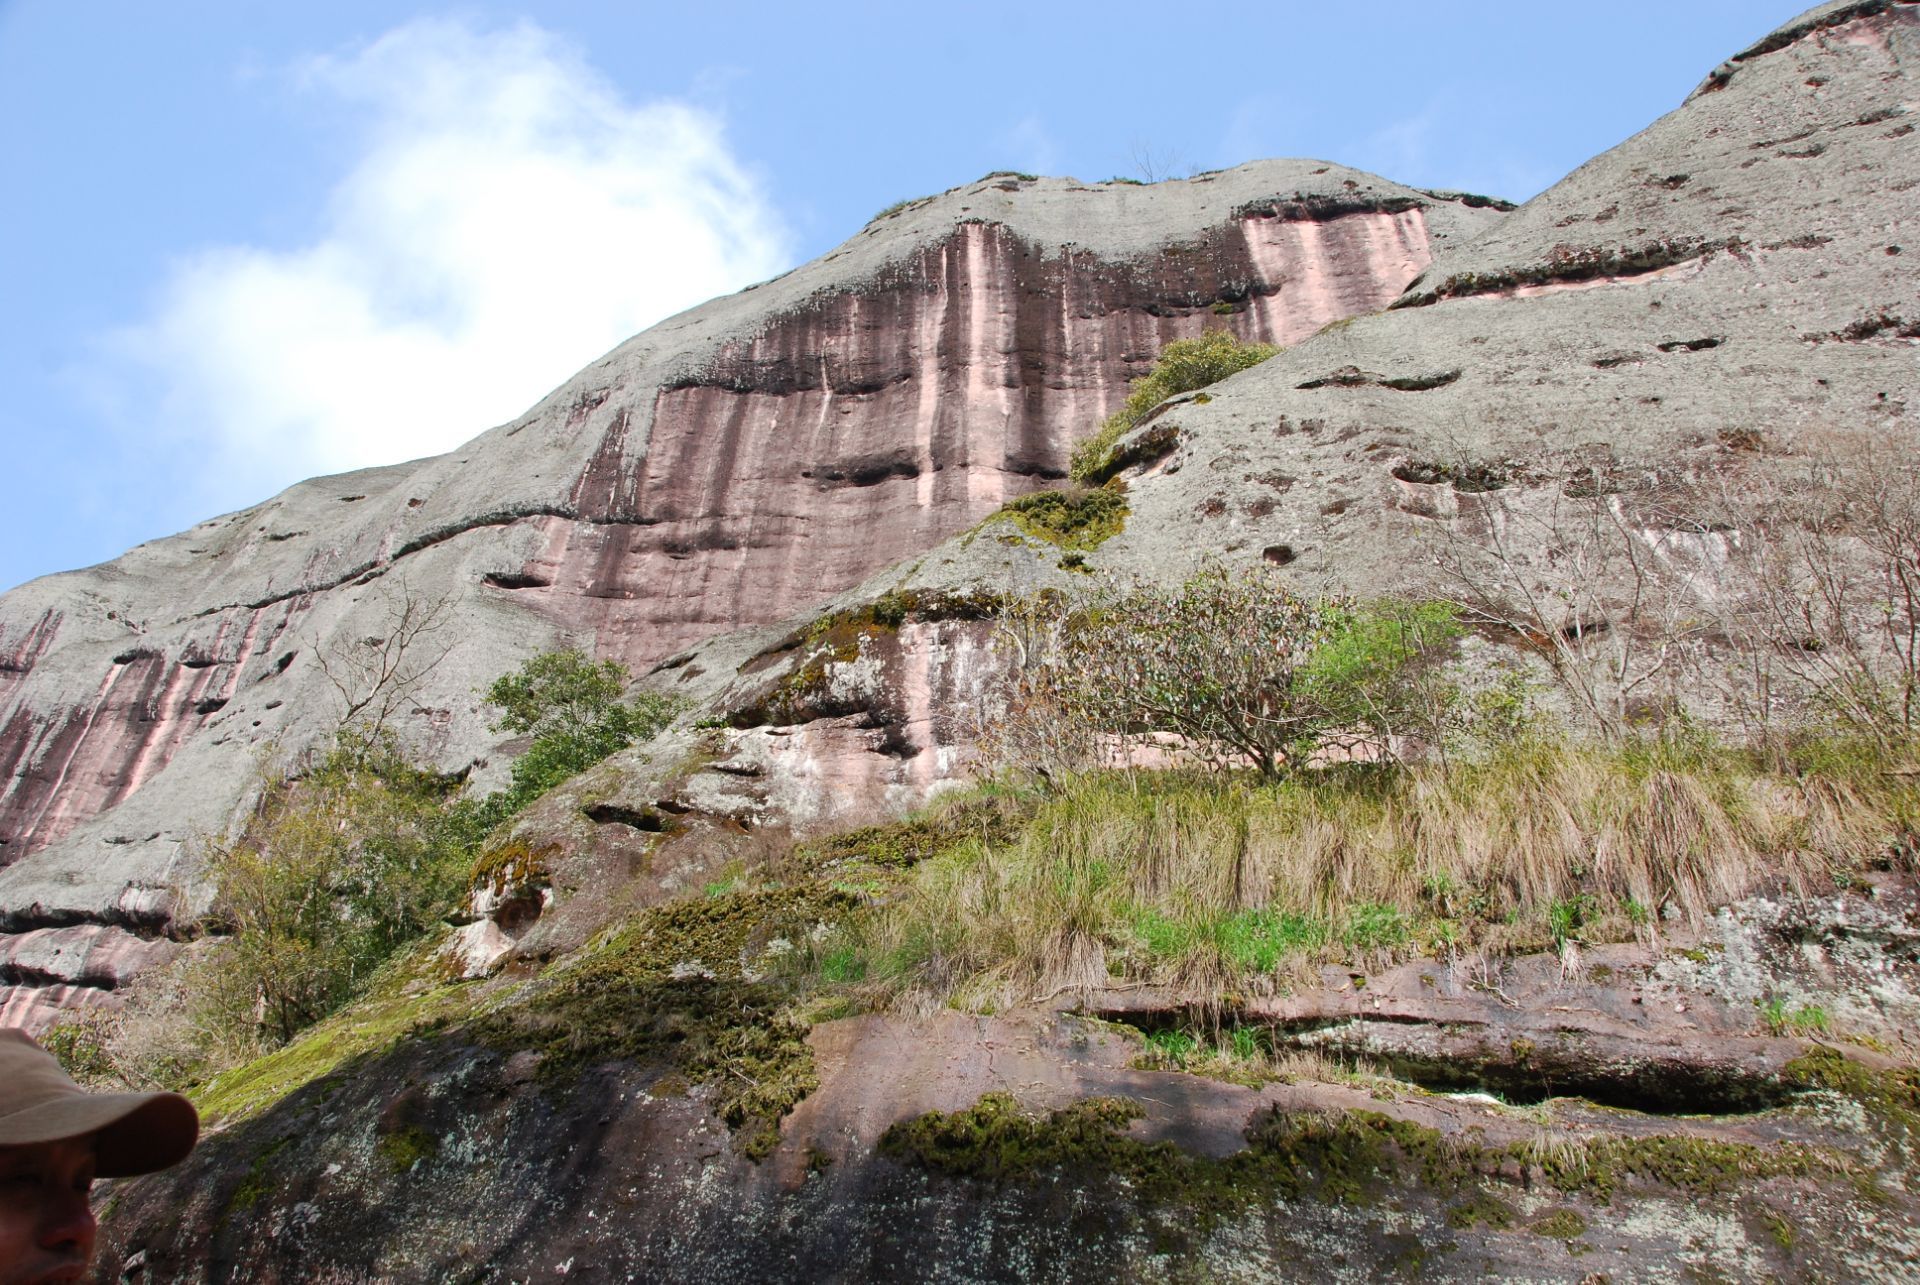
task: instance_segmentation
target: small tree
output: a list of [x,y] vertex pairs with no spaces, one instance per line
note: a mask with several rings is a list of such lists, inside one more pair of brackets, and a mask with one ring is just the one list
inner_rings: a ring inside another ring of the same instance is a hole
[[1515,492],[1481,496],[1484,528],[1470,532],[1448,525],[1436,561],[1463,620],[1495,627],[1542,657],[1577,712],[1609,739],[1626,734],[1635,700],[1659,691],[1676,692],[1697,666],[1702,635],[1713,615],[1718,565],[1702,546],[1721,542],[1694,517],[1663,510],[1643,501],[1638,511],[1589,474],[1581,482],[1530,494]]
[[1056,591],[1022,598],[1009,595],[995,618],[994,649],[1006,664],[1007,679],[1000,687],[1001,699],[972,710],[972,736],[985,760],[1055,785],[1059,778],[1095,768],[1105,763],[1099,730],[1080,703],[1069,699],[1072,683],[1066,667],[1058,661],[1069,617],[1063,596]]
[[313,650],[317,664],[342,701],[340,728],[356,730],[373,740],[390,727],[392,718],[412,703],[415,693],[452,650],[454,642],[443,637],[448,624],[449,605],[446,597],[430,598],[417,593],[403,578],[380,591],[386,613],[380,633],[359,638],[337,638]]
[[535,655],[517,671],[497,679],[487,690],[486,703],[502,711],[496,729],[542,736],[580,734],[605,721],[619,705],[628,676],[626,668],[613,660],[594,662],[576,648]]
[[1781,675],[1825,712],[1890,753],[1906,753],[1920,734],[1920,468],[1901,454],[1868,444],[1844,441],[1807,460],[1798,476],[1743,476],[1737,496],[1721,497],[1729,521],[1744,529],[1729,567],[1737,594],[1725,628],[1747,647],[1754,671]]
[[1423,702],[1413,678],[1419,662],[1454,634],[1450,613],[1443,608],[1360,607],[1346,598],[1317,601],[1297,597],[1261,568],[1237,572],[1211,565],[1174,590],[1148,585],[1107,588],[1086,600],[1067,623],[1053,663],[1052,695],[1072,717],[1114,732],[1175,732],[1196,755],[1220,765],[1247,763],[1269,778],[1304,763],[1316,749],[1334,744],[1390,752],[1394,737],[1420,721]]
[[437,921],[463,886],[467,854],[444,832],[442,808],[455,783],[412,767],[395,752],[390,741],[348,735],[342,746],[301,777],[271,781],[254,818],[237,840],[210,845],[205,865],[216,886],[212,922],[229,936],[219,949],[220,967],[207,969],[202,1000],[220,1027],[252,1029],[263,1044],[280,1044],[348,999],[382,961]]
[[621,700],[629,672],[615,660],[595,662],[575,648],[534,656],[517,671],[497,679],[487,691],[486,702],[502,712],[495,729],[531,734],[533,742],[513,764],[510,787],[477,805],[479,826],[486,829],[498,824],[553,787],[627,746],[654,736],[669,724],[680,706],[670,697],[644,691],[629,701]]

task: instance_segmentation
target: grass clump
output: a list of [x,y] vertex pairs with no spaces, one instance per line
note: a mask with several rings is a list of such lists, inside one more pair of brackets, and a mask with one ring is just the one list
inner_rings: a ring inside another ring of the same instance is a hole
[[1242,341],[1227,330],[1214,330],[1193,338],[1173,341],[1163,348],[1152,371],[1134,382],[1124,406],[1105,421],[1096,435],[1076,447],[1070,459],[1070,476],[1083,483],[1098,483],[1110,470],[1113,448],[1121,437],[1144,421],[1150,412],[1167,398],[1207,386],[1269,358],[1279,350],[1272,345]]
[[[1199,770],[1093,771],[1056,775],[1003,830],[970,836],[918,861],[850,933],[879,992],[966,1004],[1005,1003],[1124,983],[1170,984],[1213,993],[1281,981],[1290,970],[1333,961],[1376,963],[1427,947],[1504,952],[1631,938],[1652,915],[1692,918],[1762,889],[1806,890],[1822,885],[1833,868],[1871,864],[1880,848],[1871,838],[1823,844],[1823,785],[1737,749],[1712,744],[1573,746],[1519,739],[1470,762],[1330,766],[1271,781]],[[1909,787],[1901,777],[1873,776],[1848,793],[1884,815]]]
[[1014,794],[981,790],[943,800],[898,821],[837,832],[795,845],[792,859],[801,869],[814,874],[833,873],[859,863],[899,870],[907,869],[965,840],[1005,842],[1017,834],[1029,811],[1026,802]]
[[893,217],[912,208],[925,203],[932,198],[928,197],[902,199],[890,204],[871,217],[868,222],[868,226]]
[[1769,1033],[1776,1036],[1791,1035],[1798,1036],[1825,1035],[1831,1031],[1831,1019],[1825,1008],[1817,1005],[1791,1005],[1784,997],[1772,996],[1761,1007],[1760,1016],[1762,1024]]

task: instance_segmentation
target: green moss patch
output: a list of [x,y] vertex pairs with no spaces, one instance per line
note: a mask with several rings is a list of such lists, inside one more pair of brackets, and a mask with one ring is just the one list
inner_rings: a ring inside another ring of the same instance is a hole
[[[1684,1136],[1596,1139],[1568,1144],[1558,1156],[1537,1157],[1522,1143],[1494,1146],[1379,1113],[1360,1111],[1338,1113],[1266,1111],[1248,1127],[1246,1149],[1220,1160],[1194,1156],[1166,1142],[1148,1143],[1125,1136],[1126,1125],[1144,1115],[1140,1106],[1126,1099],[1090,1098],[1040,1117],[1026,1114],[1009,1095],[992,1092],[962,1112],[933,1112],[893,1125],[881,1139],[880,1152],[896,1160],[958,1177],[995,1183],[1028,1182],[1054,1172],[1086,1181],[1117,1177],[1149,1204],[1177,1204],[1205,1215],[1252,1203],[1306,1195],[1338,1202],[1371,1205],[1391,1189],[1414,1185],[1460,1200],[1447,1213],[1452,1226],[1505,1228],[1517,1220],[1510,1205],[1486,1189],[1517,1172],[1538,1174],[1551,1189],[1605,1203],[1630,1182],[1698,1197],[1720,1196],[1751,1182],[1776,1177],[1845,1176],[1850,1170],[1838,1156],[1790,1144],[1769,1148]],[[1571,1210],[1559,1210],[1530,1226],[1536,1233],[1570,1240],[1587,1230],[1584,1218]]]
[[382,971],[367,997],[304,1031],[283,1047],[219,1075],[189,1093],[207,1123],[226,1123],[258,1115],[300,1088],[336,1070],[351,1059],[386,1048],[417,1033],[439,1029],[468,1015],[475,992],[471,985],[443,985],[409,995],[408,990],[436,972],[434,942],[418,946],[406,958]]
[[537,851],[521,840],[512,840],[485,850],[476,861],[471,872],[471,887],[489,889],[497,896],[504,896],[518,889],[543,886],[551,880],[551,858],[559,851],[556,845],[545,845]]
[[296,1138],[288,1133],[267,1144],[251,1161],[245,1174],[235,1186],[227,1199],[222,1221],[237,1213],[245,1213],[262,1199],[272,1194],[276,1188],[274,1175],[280,1167],[275,1163],[278,1155],[292,1145]]
[[1114,484],[1097,488],[1079,487],[1035,492],[1006,503],[998,516],[1010,521],[1024,534],[1068,550],[1089,552],[1122,530],[1129,508],[1124,490]]
[[730,892],[713,898],[680,901],[645,911],[594,954],[560,971],[510,1007],[484,1017],[473,1029],[480,1040],[505,1049],[532,1049],[542,1054],[541,1073],[552,1080],[607,1061],[666,1062],[687,1080],[712,1086],[715,1112],[736,1131],[736,1146],[751,1158],[760,1159],[777,1145],[779,1122],[818,1082],[805,1024],[787,1012],[791,992],[779,978],[761,970],[775,941],[797,942],[844,915],[854,899],[812,884],[804,888]]
[[1567,1241],[1575,1240],[1588,1230],[1588,1221],[1575,1211],[1560,1207],[1528,1224],[1528,1229],[1540,1236]]
[[1448,1209],[1447,1221],[1450,1226],[1464,1230],[1484,1227],[1490,1230],[1506,1230],[1517,1221],[1517,1212],[1509,1202],[1490,1192],[1473,1192],[1465,1201]]
[[1920,1136],[1920,1068],[1905,1067],[1877,1070],[1852,1059],[1833,1047],[1819,1046],[1786,1064],[1781,1075],[1787,1084],[1803,1090],[1835,1093],[1858,1102],[1881,1131],[1910,1136]]
[[829,618],[824,627],[813,630],[795,644],[808,649],[804,660],[747,705],[729,715],[727,721],[736,728],[791,725],[834,714],[853,712],[856,706],[840,709],[833,696],[833,667],[851,664],[861,658],[867,639],[891,633],[894,627],[863,620]]
[[1026,810],[1002,797],[984,797],[933,808],[900,821],[839,832],[795,846],[793,856],[802,870],[819,874],[833,873],[857,862],[893,869],[908,869],[969,838],[992,844],[1007,843],[1017,836],[1026,820]]
[[438,1153],[439,1143],[437,1138],[419,1125],[409,1125],[381,1136],[376,1144],[376,1152],[396,1174],[409,1172],[421,1161],[430,1159]]

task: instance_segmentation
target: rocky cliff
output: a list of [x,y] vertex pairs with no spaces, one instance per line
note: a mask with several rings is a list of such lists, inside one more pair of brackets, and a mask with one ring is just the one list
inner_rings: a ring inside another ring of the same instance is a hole
[[1097,426],[1167,341],[1214,325],[1282,345],[1391,300],[1445,248],[1501,217],[1487,202],[1421,193],[1330,164],[1266,161],[1176,184],[1094,186],[1002,175],[896,208],[818,262],[665,322],[603,357],[522,417],[443,457],[314,481],[91,570],[40,580],[0,597],[0,1013],[32,1022],[160,956],[174,916],[197,905],[189,839],[225,826],[254,783],[263,746],[286,754],[321,737],[343,708],[317,659],[391,632],[406,603],[439,605],[437,637],[459,641],[412,696],[406,737],[449,771],[484,760],[492,742],[474,690],[531,653],[567,638],[640,669],[717,632],[782,620],[972,525],[1007,499],[1063,476],[1070,445]]
[[[1764,469],[1848,435],[1904,452],[1913,446],[1920,275],[1914,270],[1915,96],[1908,68],[1916,16],[1910,4],[1828,4],[1716,70],[1681,108],[1577,171],[1470,241],[1446,247],[1390,307],[1331,327],[1217,388],[1177,403],[1134,437],[1153,448],[1133,470],[1128,527],[1090,556],[1090,566],[1166,576],[1215,551],[1280,561],[1301,585],[1375,591],[1417,583],[1455,532],[1470,530],[1487,502],[1562,491],[1576,473],[1605,484],[1687,466]],[[975,575],[966,556],[951,547],[926,560],[913,583],[931,588]]]
[[[1911,1279],[1920,1260],[1914,1169],[1920,940],[1911,854],[1887,850],[1842,872],[1641,917],[1619,940],[1470,952],[1408,941],[1232,994],[1120,979],[1099,962],[1002,1010],[781,1008],[778,967],[863,896],[884,908],[936,825],[959,828],[993,866],[997,803],[796,847],[790,840],[916,800],[962,763],[972,712],[989,708],[999,659],[982,619],[1004,593],[1075,583],[1087,568],[1167,580],[1209,557],[1269,565],[1305,591],[1420,589],[1446,552],[1513,538],[1560,501],[1602,498],[1664,558],[1714,568],[1730,529],[1664,504],[1673,475],[1758,488],[1845,437],[1910,459],[1917,367],[1913,120],[1920,3],[1844,0],[1815,9],[1722,65],[1676,111],[1510,214],[1313,164],[1268,164],[1146,189],[993,178],[890,214],[822,262],[643,334],[518,421],[441,460],[306,484],[264,508],[4,600],[11,716],[79,747],[38,783],[0,888],[14,934],[15,1015],[101,985],[167,950],[183,827],[242,798],[249,740],[317,734],[329,716],[312,652],[385,625],[397,599],[450,589],[462,644],[418,703],[416,737],[451,767],[492,754],[468,690],[556,638],[588,639],[692,700],[700,717],[557,788],[515,823],[540,877],[479,890],[469,923],[338,1017],[201,1091],[222,1129],[181,1172],[116,1187],[107,1236],[114,1261],[148,1279],[691,1279],[1271,1279]],[[1128,482],[1124,528],[1092,549],[1062,550],[995,507],[1046,482],[1163,341],[1217,324],[1288,351],[1161,410],[1120,442],[1109,466]],[[1170,1070],[1142,1040],[1198,1020],[1332,1060],[1246,1085]],[[155,709],[151,754],[87,760],[90,728],[122,751],[141,708]],[[200,618],[155,606],[165,593],[222,605]],[[1811,837],[1787,854],[1817,867],[1830,853]],[[1728,853],[1678,845],[1709,874]]]

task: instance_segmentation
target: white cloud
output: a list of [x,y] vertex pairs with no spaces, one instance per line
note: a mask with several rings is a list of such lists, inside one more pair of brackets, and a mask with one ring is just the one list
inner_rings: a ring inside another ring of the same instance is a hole
[[718,118],[671,100],[633,105],[570,48],[532,25],[491,33],[440,20],[402,26],[350,57],[318,59],[298,70],[300,85],[334,113],[342,103],[365,118],[360,152],[331,194],[314,243],[290,250],[235,245],[206,250],[178,263],[155,315],[112,339],[126,377],[157,380],[161,428],[193,439],[220,490],[283,485],[301,476],[438,453],[516,415],[586,363],[651,322],[785,268],[790,238],[767,197],[730,151]]
[[1035,115],[1027,115],[1003,135],[1003,141],[1011,156],[1025,171],[1044,176],[1056,176],[1059,171],[1059,155],[1057,146],[1044,121]]
[[1390,121],[1348,148],[1342,158],[1346,163],[1404,184],[1480,193],[1518,201],[1532,197],[1558,177],[1535,164],[1520,161],[1499,144],[1490,145],[1472,129],[1473,119],[1460,109],[1458,92],[1447,90],[1429,100],[1419,111]]

